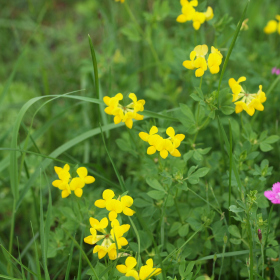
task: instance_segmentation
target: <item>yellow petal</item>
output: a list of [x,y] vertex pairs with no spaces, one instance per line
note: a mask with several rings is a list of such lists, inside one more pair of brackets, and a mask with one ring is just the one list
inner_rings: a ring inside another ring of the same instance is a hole
[[127,195],[123,196],[121,199],[121,203],[124,205],[122,206],[129,207],[133,204],[133,200],[132,197],[131,197]]
[[156,152],[156,148],[154,146],[150,146],[149,148],[148,146],[147,153],[149,155],[151,155],[155,153]]
[[127,267],[124,265],[117,265],[116,268],[119,272],[125,274],[127,271]]
[[107,189],[103,192],[102,196],[104,200],[108,200],[112,199],[115,195],[113,191],[109,189]]
[[121,224],[121,229],[122,227],[123,234],[127,232],[130,228],[130,225],[128,224],[123,224],[122,226]]
[[176,157],[181,157],[181,155],[179,151],[180,150],[175,149],[171,152],[173,153],[169,153],[173,156]]
[[74,192],[77,197],[81,197],[83,193],[83,190],[79,188],[74,191]]
[[91,183],[95,182],[95,178],[92,176],[88,176],[84,178],[84,182],[87,184],[91,184]]
[[139,136],[143,141],[147,142],[149,137],[149,134],[144,132],[141,132],[140,131]]
[[106,217],[102,219],[99,224],[99,228],[103,229],[107,227],[108,225],[108,220]]
[[93,227],[94,228],[99,225],[99,221],[97,219],[90,217],[89,221],[92,228]]
[[114,118],[114,123],[117,124],[121,122],[122,120],[122,119],[121,115],[116,115]]
[[132,128],[133,124],[132,118],[131,120],[130,118],[125,121],[125,125],[130,129]]
[[195,67],[193,63],[193,61],[187,60],[185,60],[182,65],[186,68],[190,70],[196,69],[195,68]]
[[175,131],[173,127],[168,127],[166,131],[166,134],[172,138],[175,136]]
[[137,102],[137,98],[135,94],[134,93],[130,93],[129,96],[130,99],[132,99],[132,101],[136,103]]
[[123,213],[127,216],[131,216],[136,212],[131,209],[127,207],[123,209]]
[[148,266],[153,267],[153,260],[151,258],[147,260],[146,263]]
[[129,270],[130,270],[136,266],[137,262],[135,258],[133,257],[127,257],[126,261],[125,262],[126,266],[128,269]]
[[62,183],[62,181],[60,180],[56,180],[52,182],[52,185],[55,187],[59,188],[59,187]]
[[67,191],[69,190],[63,190],[61,194],[62,198],[65,198],[69,196],[71,194]]
[[80,179],[82,178],[77,177],[75,178],[73,178],[70,183],[70,189],[73,190],[80,189],[84,187],[84,184],[82,180]]
[[201,68],[197,69],[195,72],[195,76],[198,77],[199,77],[203,76],[204,72],[205,71]]
[[106,201],[102,199],[98,200],[96,200],[94,204],[96,207],[101,208],[105,208],[106,206]]
[[85,243],[92,245],[94,244],[93,241],[93,236],[91,235],[84,238],[84,240]]
[[149,135],[153,135],[157,133],[158,132],[158,128],[156,126],[152,126],[152,127],[149,132]]
[[161,152],[160,150],[160,155],[164,160],[168,155],[168,154],[167,150],[163,150]]
[[112,221],[116,219],[117,217],[117,213],[115,211],[111,211],[110,213],[109,211],[109,220]]
[[209,6],[208,5],[206,12],[204,13],[206,20],[207,21],[211,20],[214,16],[213,9]]
[[133,270],[128,271],[126,274],[127,277],[130,276],[134,278],[135,280],[139,280],[139,277],[137,271],[133,269]]
[[219,65],[215,65],[211,67],[209,67],[209,69],[212,75],[213,74],[217,74],[220,70],[220,69]]
[[188,19],[184,14],[180,14],[176,19],[176,21],[180,23],[184,23],[184,22],[188,21]]
[[87,176],[88,172],[86,168],[85,167],[81,167],[76,170],[78,171],[76,171],[79,176],[79,177],[83,178]]
[[265,33],[270,34],[276,32],[277,28],[277,21],[273,20],[270,20],[265,27],[264,30]]
[[57,175],[62,171],[62,168],[60,167],[54,166],[54,169]]
[[237,82],[240,83],[244,81],[246,81],[246,77],[244,76],[243,76],[239,78]]
[[105,249],[100,249],[98,252],[98,258],[101,259],[107,254],[107,251],[103,250]]

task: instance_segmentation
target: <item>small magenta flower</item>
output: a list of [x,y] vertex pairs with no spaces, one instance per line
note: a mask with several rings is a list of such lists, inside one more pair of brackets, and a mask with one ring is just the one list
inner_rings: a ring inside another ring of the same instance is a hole
[[275,67],[274,67],[271,72],[273,74],[280,75],[280,69],[279,69]]
[[273,185],[272,190],[265,191],[264,193],[265,197],[269,199],[273,204],[280,204],[280,183],[278,182],[274,184]]

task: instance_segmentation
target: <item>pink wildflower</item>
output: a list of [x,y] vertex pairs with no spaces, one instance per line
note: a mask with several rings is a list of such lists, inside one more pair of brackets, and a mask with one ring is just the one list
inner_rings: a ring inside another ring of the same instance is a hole
[[273,68],[272,69],[271,73],[273,74],[280,75],[280,69],[279,69],[275,67]]
[[280,183],[278,182],[274,184],[273,185],[272,190],[265,191],[264,193],[265,197],[269,199],[274,204],[280,204]]

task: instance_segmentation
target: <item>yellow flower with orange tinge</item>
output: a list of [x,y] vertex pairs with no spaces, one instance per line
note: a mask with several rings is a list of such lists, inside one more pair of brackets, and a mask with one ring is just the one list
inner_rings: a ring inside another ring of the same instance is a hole
[[153,267],[153,261],[151,258],[146,261],[146,265],[144,265],[140,268],[139,272],[137,271],[136,271],[135,267],[137,264],[136,258],[130,256],[126,258],[125,265],[117,265],[116,267],[119,272],[125,274],[126,277],[130,276],[134,278],[136,280],[142,280],[149,279],[154,276],[159,275],[162,271],[162,269]]
[[279,35],[280,33],[280,15],[276,15],[276,20],[272,20],[268,21],[267,25],[265,26],[264,31],[266,34],[270,34],[273,33],[278,32]]
[[147,152],[148,155],[152,155],[158,151],[160,152],[160,156],[164,159],[167,158],[168,154],[175,157],[179,157],[182,155],[181,154],[177,148],[178,148],[185,137],[185,135],[181,134],[175,134],[175,130],[171,127],[167,128],[166,133],[169,137],[170,138],[165,139],[159,135],[157,134],[158,130],[157,126],[153,126],[150,130],[149,134],[145,132],[141,132],[140,131],[139,136],[143,141],[148,142],[150,146],[148,147]]
[[220,70],[220,66],[222,62],[223,55],[221,54],[219,50],[212,46],[211,48],[211,52],[209,55],[207,61],[205,57],[207,55],[208,51],[208,46],[204,44],[205,45],[200,45],[196,46],[192,52],[190,54],[190,60],[186,60],[183,62],[183,66],[188,69],[192,70],[196,69],[195,74],[196,77],[200,77],[203,76],[208,66],[211,73],[212,74],[217,74]]
[[103,99],[104,103],[109,107],[106,107],[104,111],[108,114],[110,115],[114,115],[114,123],[117,124],[121,122],[124,122],[127,127],[131,129],[133,125],[133,119],[138,120],[143,120],[144,116],[137,113],[144,110],[145,100],[141,99],[142,100],[137,100],[137,98],[135,94],[130,92],[129,97],[132,101],[131,103],[125,106],[123,106],[118,102],[123,99],[123,95],[120,93],[111,98],[107,96],[106,95]]
[[126,215],[127,216],[132,216],[135,212],[134,210],[130,209],[133,203],[133,198],[127,195],[121,197],[117,199],[114,199],[115,195],[115,194],[112,190],[108,189],[106,189],[103,193],[102,195],[103,199],[96,200],[95,202],[95,206],[99,208],[106,208],[109,212],[109,220],[112,221],[116,219],[118,215],[118,214],[122,213]]
[[229,85],[233,93],[233,98],[232,102],[236,105],[235,110],[236,113],[241,113],[239,112],[246,111],[251,117],[255,112],[255,110],[261,111],[265,110],[263,104],[266,100],[266,96],[264,92],[262,90],[262,85],[259,86],[259,91],[256,93],[251,94],[246,92],[240,84],[242,82],[246,81],[246,77],[242,76],[237,81],[233,78],[229,79]]
[[209,6],[208,7],[206,11],[207,12],[199,12],[194,8],[198,6],[198,1],[196,0],[189,1],[187,0],[181,0],[180,3],[182,7],[181,10],[182,13],[177,17],[176,21],[180,23],[183,23],[189,21],[193,21],[193,26],[195,30],[198,30],[203,23],[210,20],[214,17],[213,9]]

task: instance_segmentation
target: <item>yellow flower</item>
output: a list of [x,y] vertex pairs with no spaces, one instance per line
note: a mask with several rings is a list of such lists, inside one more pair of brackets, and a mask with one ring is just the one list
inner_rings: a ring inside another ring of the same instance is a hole
[[69,185],[69,181],[71,177],[70,172],[69,174],[70,167],[67,163],[63,168],[55,166],[54,169],[59,178],[59,180],[56,180],[52,182],[52,184],[55,188],[56,187],[63,191],[62,192],[61,194],[62,198],[68,197],[71,193],[70,187]]
[[236,80],[232,78],[229,80],[229,84],[232,90],[233,94],[233,98],[232,102],[236,105],[235,110],[236,113],[241,113],[239,112],[246,111],[251,117],[255,112],[255,110],[262,111],[264,110],[264,106],[261,104],[266,101],[266,97],[264,91],[263,93],[261,84],[259,87],[259,91],[258,92],[254,94],[246,93],[244,89],[239,85],[239,83],[246,80],[246,78],[244,77],[240,77],[237,82]]
[[195,72],[195,76],[198,77],[200,77],[204,75],[204,73],[207,69],[207,64],[205,58],[201,57],[198,57],[194,62],[194,64],[197,69]]
[[196,11],[194,7],[198,6],[198,1],[196,0],[191,1],[185,0],[180,0],[180,3],[182,7],[181,12],[182,10],[182,14],[179,15],[176,19],[177,22],[182,23],[192,20],[193,22],[193,26],[195,30],[198,30],[202,24],[206,21],[211,20],[214,16],[213,9],[210,7],[207,8],[206,12],[200,12]]
[[205,17],[206,21],[212,20],[211,19],[215,16],[214,15],[212,7],[208,6],[206,12],[204,12]]
[[229,79],[229,85],[233,93],[233,100],[232,100],[233,102],[240,98],[241,96],[238,98],[239,93],[242,91],[244,92],[244,90],[240,84],[241,82],[246,81],[246,77],[242,76],[243,77],[240,77],[236,82],[234,78]]
[[126,1],[124,0],[116,0],[114,1],[124,3]]
[[182,10],[181,8],[182,13],[183,14],[181,14],[177,17],[176,21],[180,23],[184,23],[184,22],[192,20],[195,13],[195,8],[194,10],[192,3],[191,5],[188,1],[184,1],[187,2],[183,5],[182,6]]
[[109,107],[106,107],[104,111],[108,114],[110,115],[114,115],[114,123],[117,124],[121,122],[125,123],[127,127],[131,129],[133,125],[133,119],[138,120],[143,120],[144,116],[137,113],[137,112],[142,111],[144,110],[145,100],[137,100],[137,98],[135,94],[130,92],[129,97],[134,102],[132,102],[126,106],[119,105],[119,101],[123,99],[123,95],[119,92],[115,97],[109,98],[111,97],[105,96],[103,99],[104,103]]
[[146,280],[146,279],[150,280],[151,277],[155,276],[160,274],[162,270],[159,268],[154,268],[153,265],[153,261],[151,258],[146,261],[146,265],[145,265],[140,268],[139,275],[138,273],[134,268],[137,264],[136,258],[132,257],[127,257],[126,262],[125,260],[125,265],[117,265],[116,267],[118,271],[122,273],[126,276],[131,276],[135,278],[133,279],[140,280]]
[[[90,221],[92,228],[90,229],[91,235],[84,238],[84,242],[88,244],[93,245],[102,240],[104,241],[99,245],[95,245],[94,250],[93,248],[93,253],[98,253],[98,258],[100,259],[104,257],[108,253],[109,259],[113,260],[117,258],[117,251],[116,242],[119,250],[120,249],[129,243],[123,235],[125,233],[129,230],[130,226],[129,224],[120,225],[118,221],[114,220],[111,224],[111,229],[109,234],[105,229],[108,225],[108,221],[107,218],[103,218],[100,222],[96,219],[90,218]],[[97,235],[97,231],[101,231],[104,235]]]
[[248,18],[246,19],[242,22],[242,25],[240,30],[244,30],[245,31],[249,29],[248,24],[247,24],[249,20]]
[[137,280],[139,280],[138,272],[133,268],[137,265],[137,262],[135,258],[133,257],[127,257],[125,263],[125,265],[117,265],[116,268],[119,272],[125,274],[126,277],[131,276],[135,278]]
[[126,195],[120,198],[120,200],[118,199],[114,199],[115,194],[112,190],[108,189],[104,191],[102,195],[103,199],[100,199],[95,201],[95,206],[99,208],[106,208],[109,212],[109,220],[112,221],[116,219],[118,214],[123,213],[128,216],[132,216],[135,212],[129,208],[133,203],[133,199],[129,196]]
[[194,60],[195,62],[196,52],[194,51],[193,50],[190,54],[190,59],[192,60],[186,60],[183,62],[183,66],[188,69],[193,70],[195,69]]
[[182,134],[179,134],[175,135],[175,130],[171,127],[169,127],[166,131],[167,135],[170,136],[168,139],[163,139],[160,135],[156,134],[158,130],[154,125],[151,129],[149,134],[142,132],[139,133],[140,138],[144,141],[149,143],[151,145],[147,150],[147,154],[149,155],[153,154],[157,151],[161,152],[160,153],[160,156],[165,159],[168,155],[168,153],[175,157],[180,157],[181,155],[179,151],[177,149],[181,143],[181,141],[186,137]]
[[[200,45],[196,46],[192,52],[191,51],[190,58],[192,60],[187,60],[183,62],[183,66],[188,69],[192,70],[196,69],[195,74],[196,77],[200,77],[204,75],[204,74],[207,69],[207,63],[205,57],[207,55],[208,51],[208,46],[204,44],[205,45]],[[218,73],[220,70],[220,64],[222,63],[222,59],[223,57],[219,50],[212,46],[211,49],[211,53],[208,58],[208,66],[211,73],[214,74]]]
[[77,197],[81,197],[83,193],[83,192],[82,188],[86,185],[84,184],[90,184],[94,182],[95,180],[96,179],[92,176],[88,176],[88,172],[86,168],[84,167],[79,167],[76,172],[79,176],[80,177],[73,178],[70,184],[70,189],[74,192]]
[[220,64],[222,63],[222,59],[223,57],[219,50],[212,46],[211,49],[211,53],[208,58],[208,66],[211,73],[211,74],[215,74],[219,72],[220,70]]
[[280,15],[276,15],[277,22],[276,20],[272,20],[268,21],[267,25],[265,26],[264,31],[266,34],[270,34],[275,32],[277,31],[280,35]]
[[204,58],[208,52],[208,46],[204,44],[205,45],[199,45],[194,48],[195,53],[196,51],[196,56],[199,57],[200,57]]
[[153,260],[151,258],[146,261],[146,265],[145,265],[140,268],[139,275],[139,279],[141,280],[150,279],[150,277],[155,276],[160,274],[162,270],[159,268],[153,268]]
[[206,18],[205,14],[200,12],[195,12],[195,13],[192,19],[193,21],[193,26],[195,30],[198,30],[200,28],[201,24],[203,24],[205,22]]

